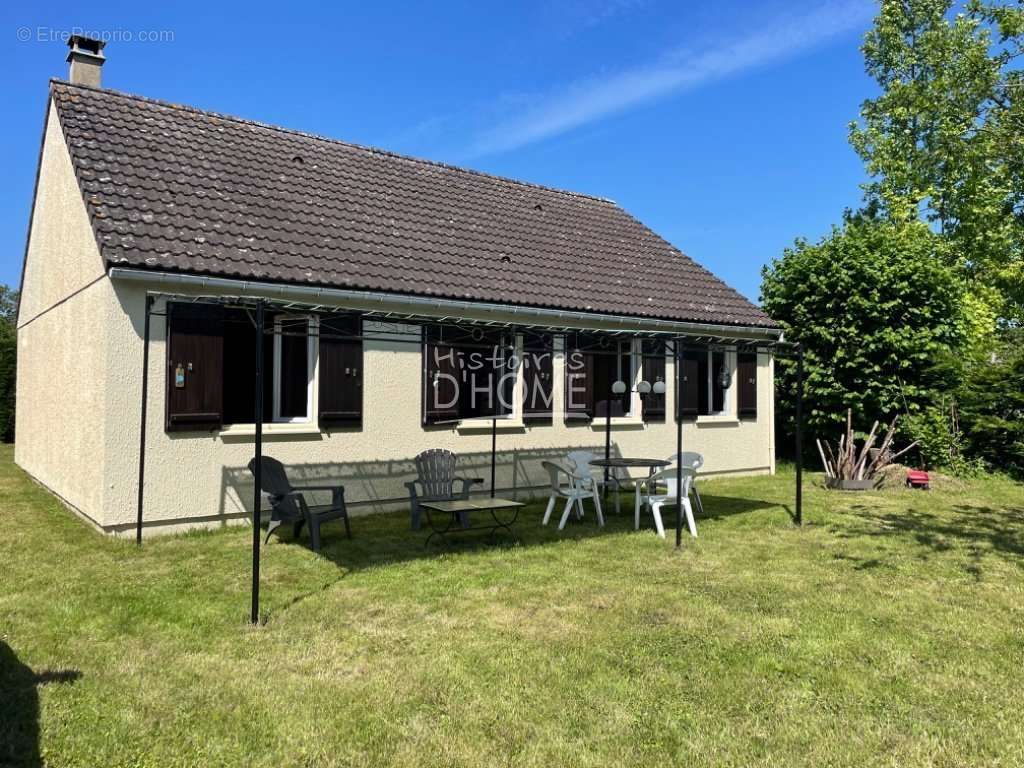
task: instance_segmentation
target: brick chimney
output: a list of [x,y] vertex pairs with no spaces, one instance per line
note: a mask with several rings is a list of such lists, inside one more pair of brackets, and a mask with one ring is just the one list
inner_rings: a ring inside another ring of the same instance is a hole
[[69,79],[71,83],[97,87],[101,87],[101,68],[105,60],[102,50],[105,46],[105,42],[78,35],[72,35],[68,41],[69,51],[67,60],[70,64]]

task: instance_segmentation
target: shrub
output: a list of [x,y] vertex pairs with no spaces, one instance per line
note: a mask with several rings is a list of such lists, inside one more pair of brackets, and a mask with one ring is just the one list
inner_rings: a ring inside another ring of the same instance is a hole
[[926,469],[943,469],[955,475],[966,476],[977,474],[984,470],[984,462],[978,458],[968,459],[964,454],[964,435],[959,426],[956,402],[944,400],[941,404],[929,406],[907,415],[903,422],[903,427],[910,439],[918,442],[917,450],[924,464]]

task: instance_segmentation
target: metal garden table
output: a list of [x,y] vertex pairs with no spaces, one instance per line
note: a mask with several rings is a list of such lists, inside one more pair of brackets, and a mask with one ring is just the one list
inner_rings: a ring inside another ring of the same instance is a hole
[[[524,506],[524,502],[495,498],[435,501],[424,501],[419,504],[426,514],[426,521],[431,531],[425,542],[426,547],[435,536],[447,543],[449,534],[481,530],[487,530],[492,537],[498,530],[504,530],[518,540],[511,526],[517,521],[520,508]],[[489,512],[493,522],[488,524],[463,526],[460,517],[463,513],[480,512]],[[512,510],[511,519],[503,520],[497,514],[498,510]],[[447,519],[443,522],[435,519],[435,513],[439,513]]]
[[[589,462],[591,466],[612,469],[646,468],[648,472],[648,477],[652,476],[657,470],[671,465],[670,460],[636,457],[618,457],[606,459],[596,459]],[[639,519],[640,501],[640,490],[643,480],[635,481],[635,517]]]

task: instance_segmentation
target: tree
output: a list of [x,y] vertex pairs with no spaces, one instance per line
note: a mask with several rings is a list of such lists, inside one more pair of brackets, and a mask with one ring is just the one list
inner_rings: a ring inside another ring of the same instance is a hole
[[863,102],[860,119],[850,124],[850,142],[863,159],[871,179],[865,186],[867,208],[899,223],[923,219],[948,239],[949,247],[941,250],[947,261],[970,278],[965,298],[975,334],[994,333],[997,320],[1012,324],[1024,320],[1024,113],[1024,77],[1013,66],[1024,51],[1024,7],[970,0],[959,14],[952,15],[953,0],[883,0],[879,14],[862,47],[868,73],[880,84],[881,95]]
[[[866,420],[886,418],[903,410],[904,397],[912,407],[928,403],[936,390],[952,386],[932,363],[963,340],[962,288],[953,269],[946,265],[943,238],[920,221],[896,222],[861,215],[848,217],[843,226],[815,244],[800,240],[763,270],[762,300],[765,310],[783,326],[787,339],[805,345],[805,420],[811,436],[828,434],[845,419],[847,407]],[[794,368],[792,360],[779,359],[777,373],[780,380],[778,411],[785,424],[793,415]]]
[[0,439],[7,443],[14,440],[16,372],[16,355],[17,351],[16,330],[17,292],[5,285],[0,285]]
[[988,360],[967,360],[962,383],[957,392],[960,415],[968,452],[983,459],[990,465],[1024,476],[1024,332],[1018,330],[1007,333],[999,346]]

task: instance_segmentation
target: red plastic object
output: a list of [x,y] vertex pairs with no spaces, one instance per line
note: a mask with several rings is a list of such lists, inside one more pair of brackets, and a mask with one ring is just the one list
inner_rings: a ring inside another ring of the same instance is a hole
[[929,475],[927,472],[919,470],[908,470],[907,473],[906,483],[907,487],[926,489],[928,489],[930,480]]

